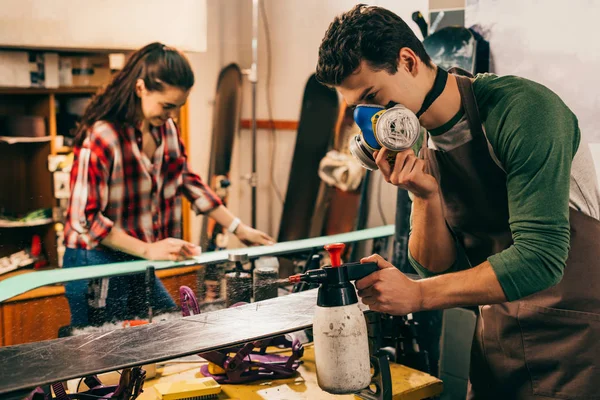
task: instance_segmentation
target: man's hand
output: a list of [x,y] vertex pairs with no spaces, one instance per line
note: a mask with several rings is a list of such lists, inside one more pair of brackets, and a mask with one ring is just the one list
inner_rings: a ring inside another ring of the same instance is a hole
[[388,161],[389,150],[384,148],[380,151],[374,152],[375,161],[385,180],[389,183],[401,188],[409,191],[415,196],[427,200],[438,193],[438,183],[434,177],[425,172],[425,168],[426,164],[424,160],[417,158],[412,149],[410,149],[400,152],[396,155],[393,168]]
[[411,280],[391,264],[383,259],[380,255],[375,254],[368,257],[361,259],[361,263],[372,262],[376,262],[381,269],[356,282],[356,287],[363,303],[368,306],[372,310],[386,313],[394,315],[404,315],[421,310],[423,302],[419,282]]

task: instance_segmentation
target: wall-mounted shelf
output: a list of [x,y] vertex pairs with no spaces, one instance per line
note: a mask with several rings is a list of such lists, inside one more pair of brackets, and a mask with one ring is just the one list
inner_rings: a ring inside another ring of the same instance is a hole
[[73,151],[73,147],[67,146],[61,146],[63,147],[57,148],[55,149],[57,154],[67,154],[72,152]]
[[0,136],[0,142],[4,142],[9,144],[26,143],[42,143],[49,142],[52,138],[51,136],[35,137],[28,137],[6,136]]
[[0,229],[9,228],[35,227],[40,226],[48,225],[54,222],[52,218],[44,218],[46,219],[41,219],[22,222],[23,221],[16,221],[0,220]]
[[93,94],[97,93],[100,88],[98,87],[70,87],[48,88],[40,88],[32,87],[28,88],[22,87],[0,87],[0,94],[21,95],[28,95],[66,94]]

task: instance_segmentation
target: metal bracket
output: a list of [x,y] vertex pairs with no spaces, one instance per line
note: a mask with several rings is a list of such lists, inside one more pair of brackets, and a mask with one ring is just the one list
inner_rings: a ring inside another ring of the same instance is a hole
[[367,388],[355,394],[359,398],[367,400],[392,400],[392,386],[390,365],[386,352],[379,351],[375,355],[371,356],[371,365],[373,369],[373,374],[371,380],[371,385]]
[[258,178],[256,173],[247,173],[249,174],[244,174],[242,177],[242,179],[248,181],[248,182],[251,187],[257,187]]
[[103,386],[98,377],[94,375],[85,377],[84,380],[90,390],[71,394],[67,394],[64,385],[60,382],[50,385],[54,391],[55,395],[54,397],[50,391],[45,391],[40,387],[37,388],[24,398],[27,400],[66,400],[84,398],[91,398],[123,400],[134,400],[141,394],[146,375],[146,371],[140,367],[126,368],[122,370],[120,379],[118,385]]
[[371,366],[373,370],[373,374],[371,378],[371,385],[356,394],[357,397],[368,400],[392,400],[392,386],[390,366],[388,356],[386,352],[381,350],[383,335],[382,318],[382,314],[377,312],[368,312],[364,314],[367,322]]

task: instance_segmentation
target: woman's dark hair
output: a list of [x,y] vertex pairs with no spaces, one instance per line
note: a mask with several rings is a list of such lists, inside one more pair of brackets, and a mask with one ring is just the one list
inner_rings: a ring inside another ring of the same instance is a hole
[[136,122],[137,115],[139,108],[139,99],[136,93],[136,83],[138,79],[143,79],[146,88],[150,91],[163,91],[164,83],[187,91],[194,85],[194,75],[188,60],[182,52],[157,42],[153,42],[136,51],[130,56],[122,70],[118,72],[109,85],[100,93],[94,97],[86,109],[78,127],[78,133],[76,143],[81,144],[85,137],[85,133],[96,121],[103,120],[113,123],[120,124],[127,123],[131,124]]
[[375,70],[385,70],[391,74],[397,73],[400,48],[410,48],[426,65],[431,66],[431,60],[422,43],[407,24],[400,17],[388,10],[380,7],[358,4],[348,12],[336,17],[327,30],[320,46],[316,74],[317,79],[325,85],[334,86],[339,85],[358,68],[362,60],[368,62],[369,66]]

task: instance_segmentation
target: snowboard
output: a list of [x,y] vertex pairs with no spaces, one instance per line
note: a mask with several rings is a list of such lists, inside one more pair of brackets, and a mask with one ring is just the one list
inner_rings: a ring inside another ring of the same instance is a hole
[[[311,236],[330,235],[354,231],[356,228],[356,220],[358,216],[360,201],[360,195],[361,185],[355,191],[346,191],[321,181],[314,214],[311,223]],[[342,100],[340,107],[338,118],[335,129],[335,134],[332,148],[340,153],[349,155],[351,157],[348,146],[349,141],[353,136],[359,132],[353,118],[353,110]],[[342,256],[344,260],[351,251],[352,245],[346,247]]]
[[[232,63],[226,66],[220,71],[217,83],[212,120],[212,131],[211,148],[208,178],[211,188],[226,207],[231,183],[229,177],[234,141],[239,129],[242,99],[242,72],[237,64]],[[203,277],[198,282],[199,291],[198,296],[204,305],[222,302],[221,289],[224,272],[223,265],[212,264],[207,266]],[[203,251],[213,251],[225,249],[228,243],[229,235],[227,228],[222,226],[210,218],[204,216],[202,224],[200,244]]]
[[311,327],[317,298],[317,290],[315,289],[259,302],[164,322],[149,324],[106,332],[101,332],[0,348],[0,398],[20,399],[37,387],[76,378],[147,364],[224,348],[305,329]]
[[296,140],[289,177],[277,241],[281,242],[306,238],[310,237],[312,217],[314,213],[321,180],[318,175],[319,163],[330,147],[334,133],[338,115],[339,103],[337,92],[318,82],[313,73],[308,80],[304,91]]
[[441,29],[431,34],[424,39],[423,44],[427,52],[435,64],[446,70],[454,67],[458,67],[468,71],[474,71],[476,58],[477,42],[474,36],[470,30],[464,27],[456,26],[450,26]]
[[[242,72],[237,64],[232,63],[223,68],[220,72],[218,78],[212,118],[212,134],[209,170],[207,178],[211,187],[226,206],[231,183],[229,177],[234,140],[239,130],[242,100]],[[203,218],[200,243],[203,251],[213,251],[227,248],[228,234],[227,227],[223,227],[210,218]]]
[[[372,171],[367,170],[363,179],[361,186],[360,198],[359,199],[358,214],[355,222],[356,229],[359,230],[366,228],[367,222],[369,209],[370,191],[369,191],[371,179]],[[350,259],[358,259],[359,250],[360,246],[356,243],[352,245],[350,252]]]
[[474,74],[488,72],[490,65],[490,47],[488,43],[479,31],[479,27],[475,26],[468,28],[461,26],[450,26],[442,28],[434,32],[428,32],[428,26],[421,13],[417,11],[413,15],[413,20],[418,26],[424,38],[423,43],[425,49],[435,64],[447,70],[453,67],[458,67]]
[[[344,191],[338,188],[332,187],[330,191],[329,203],[323,231],[322,235],[331,235],[341,233],[350,232],[356,229],[356,219],[358,215],[360,196],[360,187],[355,191]],[[353,109],[349,107],[344,101],[340,109],[340,115],[336,131],[334,145],[334,149],[346,154],[350,154],[348,144],[351,137],[356,133],[358,128],[355,123],[353,117]]]
[[265,256],[275,256],[309,252],[322,249],[325,245],[333,243],[350,243],[368,240],[384,236],[391,236],[394,232],[394,225],[390,225],[330,236],[305,239],[279,243],[269,246],[255,246],[242,249],[207,252],[188,260],[179,262],[169,261],[154,261],[144,260],[62,269],[49,270],[17,275],[0,281],[0,303],[14,297],[40,287],[73,281],[95,279],[107,277],[145,273],[148,268],[152,266],[156,270],[168,269],[198,265],[206,265],[228,263],[230,254],[246,254],[250,260]]

